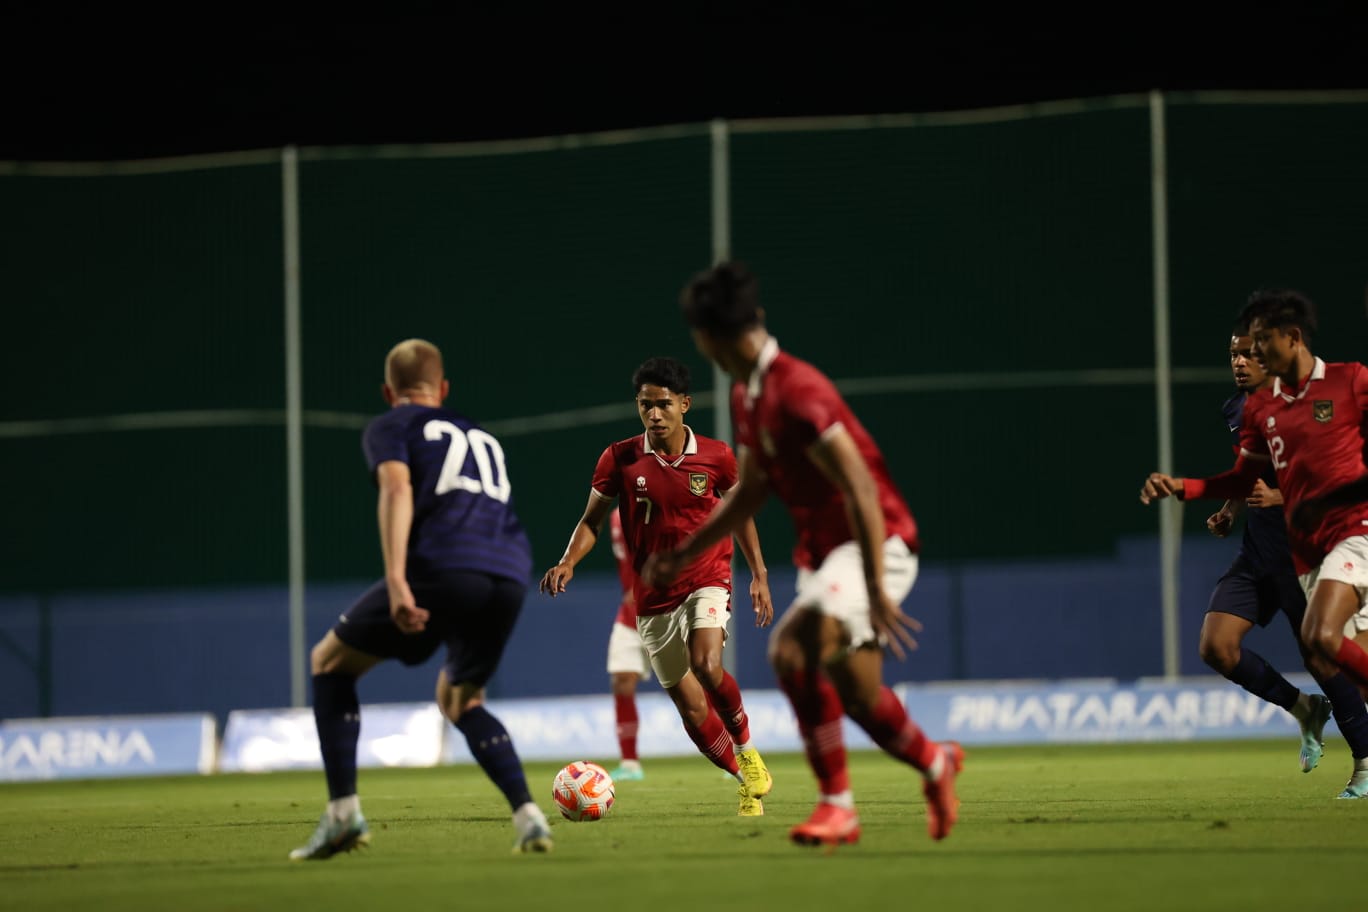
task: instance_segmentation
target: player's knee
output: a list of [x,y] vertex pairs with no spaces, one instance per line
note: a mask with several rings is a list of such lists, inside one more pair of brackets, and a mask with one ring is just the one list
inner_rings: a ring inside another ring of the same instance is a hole
[[1202,660],[1205,664],[1222,675],[1228,675],[1235,669],[1240,657],[1240,647],[1238,643],[1214,639],[1203,638],[1199,644],[1199,653]]
[[1304,618],[1301,630],[1303,642],[1315,653],[1322,656],[1331,658],[1336,655],[1343,635],[1342,630],[1332,624],[1309,614]]
[[310,656],[311,674],[315,676],[332,673],[338,670],[340,666],[340,656],[337,649],[330,643],[328,637],[320,641],[311,649]]
[[802,646],[794,637],[777,635],[770,639],[767,653],[769,662],[774,671],[781,677],[801,671],[805,666],[805,654]]
[[691,672],[707,687],[711,687],[721,683],[723,669],[718,655],[707,652],[691,656],[690,663]]

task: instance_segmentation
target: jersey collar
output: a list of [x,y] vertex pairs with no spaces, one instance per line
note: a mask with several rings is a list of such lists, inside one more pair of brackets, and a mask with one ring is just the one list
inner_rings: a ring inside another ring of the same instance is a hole
[[755,367],[748,381],[746,393],[748,402],[753,402],[760,394],[764,379],[770,367],[780,352],[778,341],[774,336],[769,335],[762,347]]
[[643,433],[642,437],[643,447],[646,454],[654,455],[663,465],[678,466],[686,456],[697,454],[698,450],[697,438],[691,428],[685,424],[686,438],[686,443],[680,456],[672,462],[667,462],[661,455],[654,452],[651,446],[648,433]]
[[1313,369],[1306,382],[1295,396],[1290,395],[1282,390],[1281,377],[1275,377],[1272,389],[1272,396],[1280,397],[1289,403],[1303,398],[1309,389],[1311,381],[1324,379],[1325,373],[1325,363],[1318,355],[1314,362]]

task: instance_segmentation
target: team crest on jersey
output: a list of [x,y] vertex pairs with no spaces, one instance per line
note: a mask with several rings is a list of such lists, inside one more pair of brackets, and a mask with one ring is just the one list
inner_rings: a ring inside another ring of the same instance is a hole
[[1275,417],[1270,415],[1267,419],[1266,423],[1267,427],[1271,429],[1275,427]]
[[645,488],[646,484],[646,480],[644,476],[637,476],[636,480],[636,484],[639,489]]
[[697,496],[702,496],[706,493],[708,486],[708,478],[706,474],[702,473],[690,473],[689,478],[689,488],[691,493]]
[[1331,421],[1333,417],[1333,400],[1317,400],[1313,402],[1313,415],[1316,421],[1322,423],[1327,423]]

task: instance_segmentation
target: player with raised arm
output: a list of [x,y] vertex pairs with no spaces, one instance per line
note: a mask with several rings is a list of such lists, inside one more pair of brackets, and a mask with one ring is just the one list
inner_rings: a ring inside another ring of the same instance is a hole
[[616,734],[619,744],[620,764],[609,773],[614,782],[644,780],[644,773],[637,751],[639,716],[635,696],[639,681],[650,676],[650,660],[636,623],[636,572],[626,546],[619,513],[613,510],[610,517],[610,541],[617,566],[622,593],[609,641],[607,663],[615,709]]
[[[1323,753],[1323,728],[1332,711],[1354,757],[1356,771],[1340,798],[1360,798],[1368,788],[1368,777],[1359,777],[1357,770],[1368,755],[1368,711],[1355,685],[1333,665],[1310,653],[1301,640],[1301,627],[1307,603],[1292,563],[1281,497],[1273,467],[1267,463],[1248,500],[1230,500],[1206,521],[1209,529],[1219,537],[1227,535],[1241,512],[1246,518],[1239,554],[1213,590],[1200,634],[1199,651],[1207,665],[1251,693],[1288,711],[1297,721],[1301,732],[1299,763],[1305,773],[1316,767]],[[1301,692],[1242,641],[1256,623],[1265,627],[1279,611],[1288,619],[1307,668],[1329,697]],[[1238,455],[1242,413],[1250,396],[1274,382],[1254,356],[1247,326],[1239,325],[1230,339],[1229,357],[1238,392],[1225,402],[1222,409]]]
[[[628,549],[636,569],[655,551],[672,548],[699,525],[737,480],[736,459],[726,443],[697,435],[683,421],[691,405],[689,370],[674,358],[651,358],[635,371],[632,381],[644,433],[612,444],[600,454],[587,504],[561,559],[542,576],[540,590],[553,596],[565,591],[577,565],[592,548],[604,519],[616,500]],[[762,816],[762,798],[773,788],[771,775],[750,737],[749,724],[737,682],[720,663],[730,609],[732,542],[718,540],[693,570],[668,585],[648,585],[638,577],[635,589],[638,629],[649,654],[652,670],[675,704],[690,738],[709,760],[738,780],[739,816]],[[769,625],[773,614],[765,565],[753,522],[737,529],[736,538],[752,575],[750,591],[758,627]]]
[[[1249,497],[1266,464],[1272,462],[1287,510],[1294,511],[1302,500],[1317,497],[1368,473],[1364,460],[1364,422],[1368,415],[1368,369],[1357,363],[1326,363],[1309,348],[1316,326],[1314,306],[1304,295],[1288,289],[1254,292],[1240,316],[1247,323],[1256,354],[1273,378],[1272,385],[1249,396],[1242,417],[1239,456],[1232,470],[1206,479],[1176,478],[1156,471],[1147,478],[1140,492],[1141,503],[1172,495],[1185,499]],[[1368,655],[1353,637],[1368,628],[1368,504],[1358,503],[1331,510],[1309,531],[1290,525],[1288,535],[1294,566],[1308,601],[1300,639],[1315,653],[1333,662],[1360,686],[1368,685]],[[1368,772],[1359,761],[1346,791],[1362,794]]]
[[843,712],[855,720],[886,753],[922,772],[930,837],[944,839],[958,819],[955,779],[963,764],[963,750],[954,742],[939,744],[926,737],[882,678],[881,641],[902,658],[920,626],[900,608],[917,575],[918,529],[875,443],[826,376],[811,365],[781,350],[765,326],[754,279],[743,265],[731,261],[699,274],[684,288],[680,303],[698,349],[732,377],[731,407],[739,455],[739,482],[711,517],[673,550],[654,553],[644,571],[649,582],[661,584],[684,572],[727,535],[749,521],[773,490],[789,509],[798,537],[793,559],[799,568],[799,594],[771,635],[769,657],[780,684],[791,703],[821,794],[810,819],[792,828],[789,836],[799,844],[855,843],[860,836],[841,729]]
[[314,712],[330,800],[309,842],[289,853],[292,860],[321,860],[371,841],[357,792],[357,745],[361,721],[356,680],[382,660],[395,658],[408,665],[420,664],[445,645],[445,659],[436,683],[436,699],[441,712],[463,734],[475,760],[508,800],[516,833],[514,852],[547,852],[553,847],[547,818],[531,798],[518,754],[505,728],[483,705],[485,684],[494,673],[519,615],[531,572],[530,545],[511,502],[511,485],[500,442],[469,418],[441,406],[449,391],[438,348],[424,340],[410,339],[395,345],[386,358],[383,394],[391,409],[368,423],[362,440],[365,459],[379,490],[377,514],[385,577],[363,594],[312,650]]

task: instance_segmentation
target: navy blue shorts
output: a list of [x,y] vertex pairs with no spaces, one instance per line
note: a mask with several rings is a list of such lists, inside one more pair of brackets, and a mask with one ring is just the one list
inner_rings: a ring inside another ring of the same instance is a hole
[[1220,579],[1211,595],[1207,611],[1230,614],[1265,627],[1277,613],[1282,612],[1298,632],[1306,610],[1306,599],[1296,575],[1292,571],[1257,574],[1245,555],[1240,554]]
[[437,578],[409,583],[418,606],[431,612],[425,631],[415,634],[403,634],[391,619],[387,587],[382,579],[365,592],[332,629],[335,635],[349,647],[379,658],[397,659],[409,666],[426,662],[443,643],[446,647],[445,671],[452,685],[467,683],[483,687],[496,670],[519,615],[527,588],[523,582],[473,571],[450,571]]

